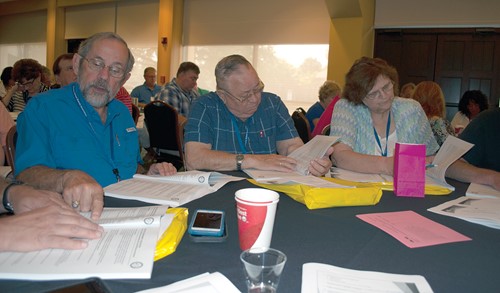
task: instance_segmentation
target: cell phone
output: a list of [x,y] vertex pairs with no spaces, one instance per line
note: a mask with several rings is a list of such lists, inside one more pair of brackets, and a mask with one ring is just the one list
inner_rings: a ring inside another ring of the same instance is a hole
[[225,212],[220,210],[213,210],[197,209],[193,215],[188,229],[188,233],[192,235],[199,236],[212,236],[218,237],[223,236],[224,232],[225,224]]

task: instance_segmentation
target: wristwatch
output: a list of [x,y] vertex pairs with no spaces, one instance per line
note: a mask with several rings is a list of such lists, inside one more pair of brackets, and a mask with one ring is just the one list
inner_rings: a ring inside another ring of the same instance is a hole
[[8,192],[10,188],[14,186],[21,185],[21,184],[17,182],[12,182],[14,183],[10,183],[4,190],[2,199],[2,203],[4,208],[7,212],[9,214],[14,214],[14,209],[12,204],[8,199]]
[[239,171],[243,170],[241,169],[242,163],[244,159],[244,155],[242,154],[237,154],[236,157],[236,166],[238,171]]

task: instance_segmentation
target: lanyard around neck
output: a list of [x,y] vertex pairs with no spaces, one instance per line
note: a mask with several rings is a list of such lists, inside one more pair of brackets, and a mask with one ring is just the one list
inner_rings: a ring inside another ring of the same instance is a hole
[[246,145],[248,141],[248,128],[246,131],[245,138],[245,142],[243,143],[238,125],[236,119],[232,113],[230,113],[232,124],[235,130],[235,134],[237,138],[239,146],[240,146],[243,155],[247,153],[246,146]]
[[382,156],[387,157],[388,153],[389,135],[390,128],[391,122],[391,113],[389,112],[387,124],[386,129],[386,139],[385,150],[386,151],[382,150],[381,142],[379,138],[379,136],[375,128],[376,127],[373,127],[374,133],[375,138],[378,145],[380,149],[381,153]]
[[[110,145],[111,157],[107,159],[111,165],[113,169],[112,170],[113,173],[116,177],[117,181],[120,181],[120,177],[118,168],[115,166],[114,162],[113,133],[113,129],[112,122],[111,120],[110,127]],[[72,89],[73,91],[74,97],[79,106],[80,109],[87,121],[93,134],[95,140],[99,145],[99,139],[97,133],[90,120],[82,104],[75,91],[75,86],[74,84]],[[118,136],[116,134],[116,138],[119,145],[119,143]]]

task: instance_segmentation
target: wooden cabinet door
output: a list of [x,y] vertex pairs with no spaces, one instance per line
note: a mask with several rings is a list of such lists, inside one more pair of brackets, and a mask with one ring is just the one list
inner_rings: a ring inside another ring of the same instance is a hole
[[467,35],[438,35],[436,67],[435,72],[435,81],[441,85],[446,100],[447,106],[448,117],[452,116],[456,113],[459,101],[464,92],[468,90],[481,90],[485,95],[489,97],[489,104],[492,105],[498,104],[498,91],[495,87],[499,82],[498,78],[500,53],[500,43],[496,35],[467,34]]
[[408,34],[404,33],[398,34],[391,33],[387,34],[382,31],[377,36],[374,57],[378,57],[383,59],[396,68],[399,74],[400,86],[404,85],[405,83],[412,82],[416,84],[421,81],[428,80],[434,80],[436,42],[437,44],[437,36],[433,34]]
[[447,107],[447,117],[450,121],[457,111],[459,100],[465,91],[479,89],[488,96],[490,107],[498,107],[500,92],[500,30],[465,29],[415,29],[387,30],[381,29],[376,31],[374,56],[384,59],[397,68],[400,79],[400,86],[410,81],[416,84],[424,80],[431,80],[436,82],[442,87]]

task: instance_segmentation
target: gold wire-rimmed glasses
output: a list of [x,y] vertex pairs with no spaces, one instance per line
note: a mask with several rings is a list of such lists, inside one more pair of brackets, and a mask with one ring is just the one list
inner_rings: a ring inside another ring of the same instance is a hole
[[251,97],[255,95],[260,94],[263,92],[265,86],[263,82],[261,81],[259,81],[259,83],[255,88],[251,90],[239,97],[236,96],[232,94],[228,91],[222,88],[220,88],[218,89],[222,91],[226,94],[235,99],[241,103],[245,103]]
[[106,66],[104,60],[103,60],[99,58],[87,58],[83,56],[81,57],[88,62],[89,66],[90,69],[94,71],[100,71],[107,67],[110,75],[115,78],[121,78],[125,75],[125,70],[120,66],[122,65],[117,65],[111,64],[113,65]]
[[394,87],[394,85],[392,81],[391,81],[385,85],[380,89],[374,92],[370,93],[366,95],[365,99],[369,100],[373,100],[378,99],[382,96],[382,93],[388,94],[392,92]]

